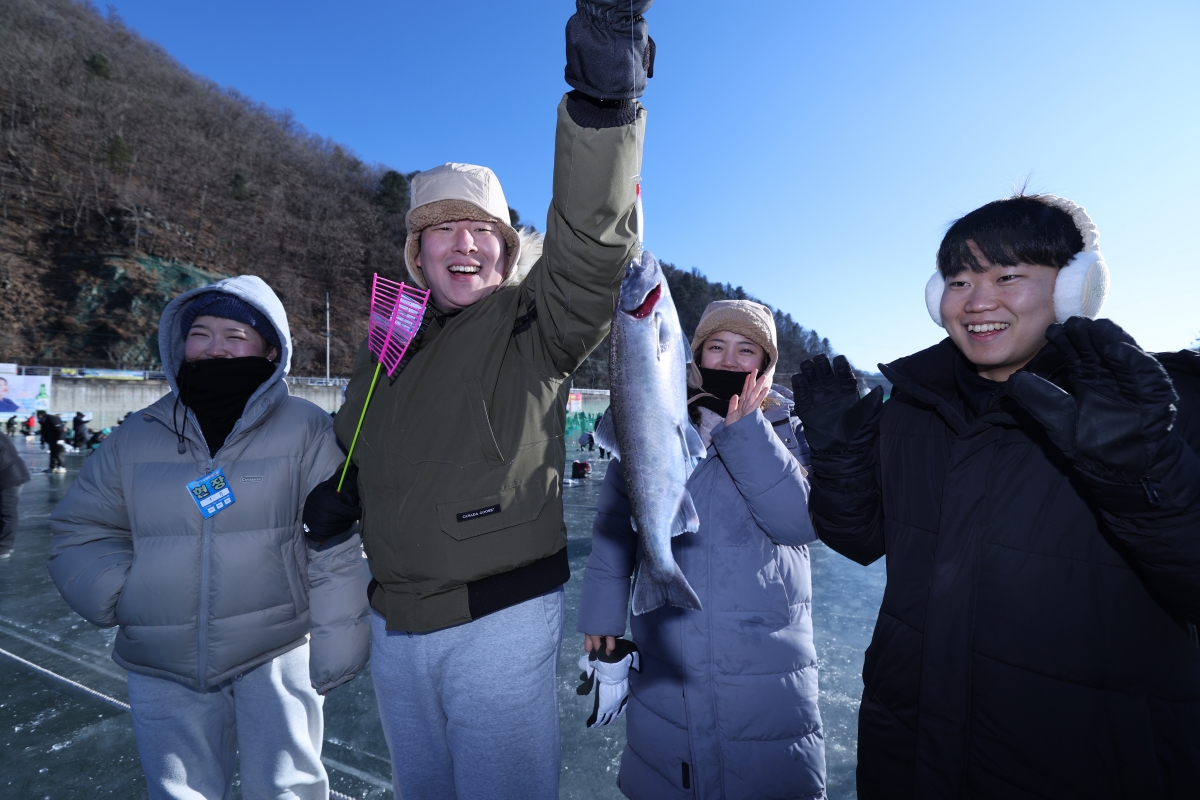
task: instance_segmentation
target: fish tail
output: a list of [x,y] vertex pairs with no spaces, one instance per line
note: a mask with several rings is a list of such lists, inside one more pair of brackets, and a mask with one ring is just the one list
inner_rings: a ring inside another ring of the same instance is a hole
[[681,608],[696,610],[701,610],[700,600],[676,564],[672,564],[673,572],[664,577],[654,576],[644,560],[639,566],[634,588],[632,610],[634,615],[640,615],[668,604]]

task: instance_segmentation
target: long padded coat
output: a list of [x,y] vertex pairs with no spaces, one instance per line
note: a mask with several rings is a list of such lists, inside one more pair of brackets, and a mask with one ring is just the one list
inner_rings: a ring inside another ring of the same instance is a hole
[[[1104,484],[1076,470],[1026,412],[1002,394],[972,423],[962,413],[953,371],[958,352],[948,340],[883,368],[895,391],[883,411],[876,453],[863,458],[815,456],[812,504],[816,528],[824,544],[863,564],[887,555],[887,585],[863,672],[865,686],[859,719],[858,790],[860,798],[1200,798],[1200,653],[1190,621],[1200,616],[1200,474],[1184,460],[1173,484],[1192,488],[1157,512],[1138,485]],[[1193,450],[1200,450],[1198,355],[1164,357],[1181,398],[1178,427]],[[1053,347],[1047,347],[1026,368],[1071,391],[1064,361]]]
[[[812,637],[810,561],[806,545],[815,539],[807,508],[808,486],[798,459],[808,454],[789,399],[772,393],[767,413],[756,412],[727,428],[721,422],[712,433],[712,446],[687,483],[700,519],[700,531],[673,538],[673,555],[703,604],[701,612],[666,606],[631,619],[632,636],[641,651],[641,671],[630,673],[631,694],[627,710],[627,743],[620,766],[619,785],[625,795],[636,800],[824,797],[825,770],[824,743],[818,704],[818,670]],[[639,550],[621,464],[613,460],[602,488],[584,580],[578,628],[581,633],[623,636]]]
[[[267,315],[280,333],[283,350],[276,373],[253,394],[223,446],[212,457],[193,412],[175,403],[177,389],[171,376],[171,393],[124,421],[90,458],[49,520],[55,536],[48,570],[71,609],[102,628],[120,625],[112,658],[130,671],[172,679],[198,690],[211,687],[301,645],[311,633],[310,670],[313,687],[322,693],[354,677],[366,662],[370,637],[366,588],[369,578],[357,531],[320,549],[309,545],[301,529],[301,512],[308,493],[340,466],[342,457],[328,414],[306,400],[289,396],[283,377],[289,361],[289,341],[282,305],[264,282],[254,276],[240,276],[180,295],[163,312],[160,347],[167,376],[176,375],[184,352],[178,314],[199,294],[217,289],[240,297]],[[236,502],[209,519],[203,519],[185,484],[222,467]],[[183,438],[185,453],[178,453],[176,429]]]

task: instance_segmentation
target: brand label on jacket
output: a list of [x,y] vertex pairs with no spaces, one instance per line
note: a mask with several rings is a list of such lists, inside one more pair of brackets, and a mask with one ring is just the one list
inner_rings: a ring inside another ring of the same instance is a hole
[[224,474],[220,468],[186,485],[188,490],[197,506],[205,518],[210,518],[234,503],[235,498]]
[[500,512],[501,508],[500,504],[496,504],[485,508],[459,513],[455,516],[459,523],[479,518]]

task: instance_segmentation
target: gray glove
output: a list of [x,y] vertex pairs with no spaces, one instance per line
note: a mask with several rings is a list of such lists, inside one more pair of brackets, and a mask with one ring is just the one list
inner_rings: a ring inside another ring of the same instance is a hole
[[631,668],[640,672],[640,653],[633,642],[618,638],[614,651],[610,654],[603,649],[582,655],[578,663],[582,673],[580,677],[581,685],[576,689],[578,695],[585,696],[595,691],[596,697],[592,714],[585,723],[588,728],[606,726],[623,714],[628,700],[629,688],[628,674]]
[[566,28],[566,57],[565,80],[570,86],[596,100],[634,100],[644,93],[647,79],[653,76],[655,44],[648,34],[647,24],[642,15],[652,4],[653,0],[576,0],[576,12],[568,21]]

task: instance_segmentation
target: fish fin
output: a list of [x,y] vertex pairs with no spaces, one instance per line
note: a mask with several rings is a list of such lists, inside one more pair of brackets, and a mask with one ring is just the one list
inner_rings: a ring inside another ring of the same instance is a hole
[[639,565],[633,593],[632,614],[639,615],[654,610],[666,604],[687,609],[702,610],[700,601],[676,563],[671,563],[674,571],[665,582],[656,580],[651,577],[647,563],[644,559]]
[[685,489],[679,503],[677,511],[672,521],[671,532],[672,537],[685,533],[696,533],[699,529],[699,518],[690,493]]
[[632,530],[636,533],[638,532],[637,524],[636,519],[632,514],[630,517],[630,525]]
[[684,360],[687,365],[694,362],[691,346],[691,343],[686,334],[681,333],[685,358]]
[[615,457],[619,458],[619,454],[613,419],[613,414],[611,406],[604,414],[599,424],[593,433],[593,437],[598,447],[608,451]]
[[679,428],[684,444],[685,455],[695,459],[702,459],[707,456],[707,451],[699,434],[691,424],[681,423]]
[[670,352],[672,347],[676,346],[670,333],[670,326],[667,325],[661,313],[655,314],[659,340],[658,357],[661,361],[662,356]]

